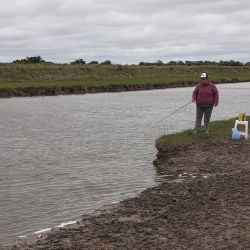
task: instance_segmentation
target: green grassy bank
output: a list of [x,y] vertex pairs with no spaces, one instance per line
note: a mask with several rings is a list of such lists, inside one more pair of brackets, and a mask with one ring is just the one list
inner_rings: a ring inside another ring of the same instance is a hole
[[[246,81],[250,81],[250,66],[220,66],[216,65],[206,66],[144,66],[132,65],[128,66],[120,65],[65,65],[31,64],[0,64],[0,93],[19,95],[23,90],[23,95],[37,95],[58,94],[94,92],[135,90],[140,89],[161,88],[179,86],[188,86],[196,84],[199,79],[200,73],[204,71],[208,72],[211,80],[217,83],[233,82]],[[41,87],[42,91],[35,91]]]
[[[191,129],[186,130],[175,134],[171,134],[162,136],[156,140],[156,147],[159,151],[167,153],[168,152],[173,152],[179,149],[182,149],[191,145],[195,143],[204,141],[208,141],[212,143],[216,143],[222,141],[231,141],[231,131],[234,126],[235,120],[238,118],[234,118],[227,120],[215,121],[211,122],[209,129],[209,137],[204,136],[204,132],[200,131],[197,135],[193,135]],[[250,123],[250,117],[247,117],[248,122]],[[241,130],[241,126],[238,126],[238,129]],[[249,130],[250,132],[250,127]]]

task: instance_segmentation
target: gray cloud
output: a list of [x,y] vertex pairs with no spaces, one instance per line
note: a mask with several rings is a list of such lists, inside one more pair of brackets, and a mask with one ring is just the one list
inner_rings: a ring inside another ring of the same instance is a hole
[[123,1],[109,0],[10,0],[0,0],[1,7],[0,12],[0,61],[10,62],[15,59],[30,56],[40,55],[46,60],[56,62],[69,62],[81,57],[87,61],[94,60],[100,61],[109,59],[116,63],[137,63],[141,61],[154,61],[159,59],[163,61],[176,60],[231,60],[250,61],[250,51],[249,47],[250,37],[249,25],[250,21],[250,2],[246,0],[193,0],[129,0]]

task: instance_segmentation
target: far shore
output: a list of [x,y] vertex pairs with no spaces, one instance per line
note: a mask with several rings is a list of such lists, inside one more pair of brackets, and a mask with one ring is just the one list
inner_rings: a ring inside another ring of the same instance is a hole
[[207,72],[210,80],[216,84],[227,83],[250,82],[250,66],[230,66],[208,65],[202,65],[198,66],[194,65],[189,66],[169,65],[156,66],[124,65],[51,65],[39,64],[0,64],[0,98],[31,96],[53,96],[58,95],[96,93],[109,92],[132,91],[192,86],[197,85],[201,72]]

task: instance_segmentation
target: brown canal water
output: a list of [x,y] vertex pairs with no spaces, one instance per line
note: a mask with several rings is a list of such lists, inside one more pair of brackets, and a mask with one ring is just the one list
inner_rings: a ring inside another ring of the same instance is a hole
[[[102,205],[117,202],[128,197],[133,197],[146,188],[157,185],[162,179],[156,172],[152,163],[155,158],[155,152],[154,143],[155,139],[164,133],[171,133],[193,127],[195,115],[195,105],[191,104],[171,116],[157,126],[153,127],[162,118],[190,101],[193,88],[181,88],[145,91],[64,96],[0,99],[0,243],[5,244],[13,242],[19,236],[30,234],[38,230],[56,226],[62,223],[77,219],[83,214],[91,212]],[[212,120],[225,119],[236,116],[240,112],[250,113],[250,83],[218,85],[221,97],[220,106],[213,111]]]

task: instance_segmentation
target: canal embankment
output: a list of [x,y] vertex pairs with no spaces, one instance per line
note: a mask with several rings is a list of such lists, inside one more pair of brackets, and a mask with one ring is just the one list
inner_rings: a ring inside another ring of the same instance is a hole
[[102,92],[117,92],[126,91],[145,90],[167,88],[193,86],[197,84],[201,72],[207,72],[211,80],[215,83],[225,83],[246,82],[250,81],[250,66],[222,66],[214,65],[192,66],[149,66],[127,65],[77,65],[19,64],[0,64],[0,97],[4,98],[9,97],[36,96],[48,96],[74,94],[99,93]]

